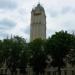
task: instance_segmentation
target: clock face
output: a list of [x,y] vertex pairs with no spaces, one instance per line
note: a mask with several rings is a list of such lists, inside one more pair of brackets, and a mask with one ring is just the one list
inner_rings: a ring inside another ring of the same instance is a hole
[[34,13],[35,16],[41,15],[41,13]]

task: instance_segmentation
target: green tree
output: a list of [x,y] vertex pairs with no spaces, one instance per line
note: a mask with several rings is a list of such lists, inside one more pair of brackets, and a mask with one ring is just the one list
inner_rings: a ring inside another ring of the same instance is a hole
[[3,63],[3,50],[2,46],[3,44],[2,40],[0,40],[0,67],[2,67]]
[[75,65],[75,35],[73,35],[73,39],[71,51],[70,49],[69,53],[66,57],[66,59],[68,62],[69,63],[73,66]]
[[[9,71],[10,70],[12,75],[15,74],[16,75],[16,71],[17,73],[16,69],[18,68],[18,64],[20,59],[20,56],[23,50],[24,50],[24,46],[26,42],[23,38],[16,36],[13,38],[9,39],[9,45],[10,46],[6,47],[6,52],[9,48],[9,50],[8,54],[9,52],[8,56],[9,55],[6,61],[7,67],[8,69],[9,67]],[[8,46],[8,43],[7,44]]]
[[44,40],[38,39],[35,40],[30,43],[30,48],[32,51],[32,52],[30,63],[31,67],[32,65],[33,71],[34,71],[36,75],[38,75],[40,74],[38,73],[43,74],[45,69],[47,65],[46,61],[47,57],[44,49]]
[[12,40],[11,40],[7,38],[5,39],[3,39],[2,50],[3,48],[3,58],[5,62],[9,56],[12,45]]
[[59,31],[61,32],[56,32],[55,34],[51,36],[52,37],[48,39],[46,45],[47,53],[51,55],[52,59],[52,61],[51,65],[54,67],[58,67],[58,71],[59,75],[61,75],[61,67],[65,66],[65,64],[64,60],[63,60],[68,53],[71,48],[72,43],[73,35],[70,34],[65,31],[66,32],[63,31]]
[[26,43],[25,42],[24,47],[21,52],[20,55],[19,61],[18,64],[18,68],[20,69],[20,73],[24,75],[26,74],[26,69],[29,62],[29,55],[28,44]]

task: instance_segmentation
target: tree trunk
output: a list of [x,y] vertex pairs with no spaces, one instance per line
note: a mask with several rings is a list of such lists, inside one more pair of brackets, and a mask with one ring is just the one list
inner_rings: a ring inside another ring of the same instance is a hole
[[59,65],[58,70],[58,75],[61,75],[61,67]]

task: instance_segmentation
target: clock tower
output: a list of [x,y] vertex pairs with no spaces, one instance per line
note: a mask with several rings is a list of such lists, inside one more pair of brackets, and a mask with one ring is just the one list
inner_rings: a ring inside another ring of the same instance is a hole
[[46,39],[46,17],[44,9],[39,3],[33,10],[32,8],[31,14],[31,18],[30,31],[30,41],[32,41],[39,38],[44,39]]

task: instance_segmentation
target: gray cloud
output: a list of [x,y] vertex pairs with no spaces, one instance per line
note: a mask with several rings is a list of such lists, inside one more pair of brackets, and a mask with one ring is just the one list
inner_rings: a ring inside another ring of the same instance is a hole
[[74,8],[71,6],[64,6],[59,9],[60,8],[53,8],[47,9],[47,13],[51,16],[50,17],[54,18],[60,16],[58,15],[63,15],[69,13],[70,12],[71,13],[75,13],[75,8]]
[[0,30],[0,39],[3,39],[7,37],[8,35],[9,34],[5,32],[1,32]]
[[47,13],[49,13],[51,17],[57,17],[59,15],[58,11],[54,10],[49,9],[51,10]]
[[[48,26],[47,33],[47,37],[52,35],[53,34],[57,31],[62,30],[60,29],[64,30],[68,30],[70,32],[75,30],[75,21],[74,23],[75,17],[74,19],[75,15],[75,0],[63,0],[65,1],[61,0],[62,1],[58,0],[54,0],[50,1],[46,0],[41,0],[41,2],[40,2],[44,7],[46,11],[45,10],[47,17],[47,28]],[[14,35],[18,34],[19,35],[23,35],[28,41],[29,39],[30,31],[30,27],[29,29],[28,25],[30,21],[30,17],[29,19],[31,12],[29,12],[33,9],[31,8],[35,6],[38,4],[36,0],[32,1],[34,0],[0,0],[0,10],[4,10],[5,13],[1,13],[0,16],[1,18],[8,17],[12,19],[14,18],[14,19],[17,23],[17,25],[15,29],[12,29],[12,32],[10,32],[14,34]],[[6,31],[10,31],[9,29],[13,28],[14,27],[15,27],[16,23],[12,21],[7,19],[8,20],[4,19],[6,20],[1,20],[0,23],[0,32],[1,30],[0,34],[0,38],[1,36],[3,37],[7,36],[7,33],[4,32]],[[14,9],[16,9],[18,3],[19,3],[19,7],[18,7],[16,12],[13,13],[12,10]],[[11,10],[10,12],[7,12],[7,10]],[[20,28],[21,26],[22,28],[22,29]],[[11,17],[10,15],[11,13]],[[10,34],[9,32],[8,33]]]
[[11,9],[9,10],[14,9],[17,7],[17,2],[14,0],[0,0],[0,9]]
[[20,29],[24,32],[24,33],[29,35],[30,33],[30,27],[28,26],[25,28]]
[[0,20],[0,29],[10,29],[16,26],[16,23],[14,21],[6,19],[2,19],[4,20]]
[[63,22],[62,25],[63,28],[68,31],[71,31],[75,29],[75,22],[73,21],[65,21],[67,22]]
[[47,29],[46,33],[47,35],[46,34],[47,38],[54,34],[56,31],[57,30]]
[[72,11],[75,15],[75,6],[72,10]]
[[63,6],[61,13],[64,14],[65,14],[71,11],[73,9],[69,6],[65,6],[64,8]]

